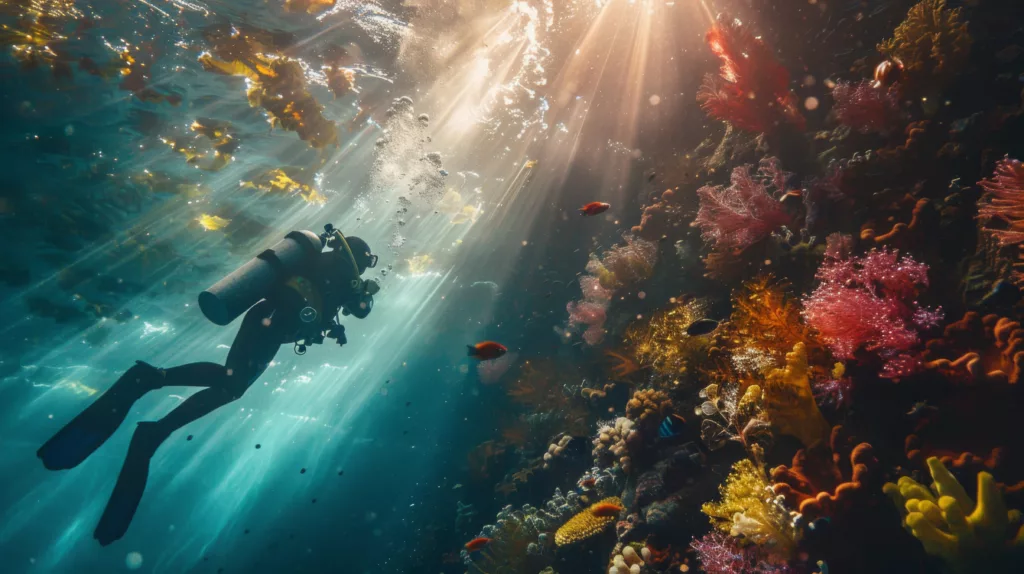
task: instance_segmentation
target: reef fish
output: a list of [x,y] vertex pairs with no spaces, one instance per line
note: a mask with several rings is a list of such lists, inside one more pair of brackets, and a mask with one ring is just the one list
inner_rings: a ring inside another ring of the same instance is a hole
[[594,216],[607,211],[611,207],[609,203],[595,202],[590,202],[579,209],[582,216]]
[[624,508],[620,505],[608,502],[602,502],[604,503],[599,503],[590,508],[591,514],[598,517],[609,517],[618,516]]
[[681,416],[673,413],[665,418],[659,427],[659,437],[666,438],[676,436],[682,432],[685,427],[686,423],[685,419]]
[[585,489],[592,489],[596,484],[596,479],[593,477],[588,477],[580,481],[579,486]]
[[507,348],[501,344],[491,341],[486,341],[473,345],[467,345],[468,353],[468,357],[473,357],[479,360],[491,360],[501,357],[507,353]]
[[714,331],[718,327],[719,323],[718,321],[710,319],[700,319],[695,321],[688,326],[686,330],[687,334],[691,336],[699,336],[706,335]]
[[469,552],[473,552],[481,550],[485,547],[491,542],[490,538],[483,537],[479,537],[472,540],[465,544],[465,549]]

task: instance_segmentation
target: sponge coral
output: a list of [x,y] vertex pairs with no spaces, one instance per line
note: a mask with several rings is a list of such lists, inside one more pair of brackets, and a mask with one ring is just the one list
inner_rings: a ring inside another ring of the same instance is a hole
[[828,446],[820,442],[797,452],[793,459],[791,468],[782,464],[771,471],[774,492],[785,497],[788,505],[798,509],[806,520],[832,516],[853,505],[864,494],[871,476],[877,469],[878,462],[869,443],[861,443],[854,446],[853,441],[844,431],[843,427],[838,425],[833,428]]
[[737,19],[731,19],[725,15],[720,15],[716,23],[706,36],[706,40],[712,51],[722,62],[720,75],[706,75],[697,95],[698,101],[706,112],[743,130],[757,133],[771,131],[781,124],[790,123],[803,130],[806,122],[798,110],[796,97],[789,89],[790,74],[776,59],[760,37],[756,36]]
[[744,459],[734,464],[732,472],[720,489],[721,501],[705,503],[701,508],[717,529],[736,537],[741,536],[754,543],[768,547],[781,556],[789,556],[799,538],[793,515],[782,504],[781,497],[774,496],[764,470],[749,459]]
[[615,506],[621,508],[621,500],[616,497],[609,497],[598,502],[572,517],[555,532],[555,542],[559,547],[577,542],[598,534],[615,521],[617,514],[607,511]]
[[901,477],[897,484],[887,483],[883,491],[890,496],[903,516],[904,525],[924,546],[926,552],[942,559],[951,570],[956,573],[1013,571],[1024,552],[1024,527],[1018,528],[1021,513],[1016,510],[1008,512],[993,477],[985,472],[978,473],[977,500],[971,500],[962,486],[936,457],[926,461],[934,482],[930,489],[908,477]]
[[602,463],[608,463],[609,459],[618,463],[624,472],[628,474],[631,469],[631,460],[627,446],[627,442],[635,432],[633,420],[623,417],[619,417],[613,423],[601,425],[598,429],[597,437],[593,441],[594,446],[593,455],[598,466],[602,466]]
[[626,417],[634,421],[642,428],[651,428],[657,426],[672,410],[671,400],[667,394],[661,391],[653,390],[637,390],[626,406]]
[[878,50],[884,55],[901,63],[903,67],[905,84],[916,89],[941,88],[956,76],[967,64],[972,42],[966,23],[961,18],[961,9],[947,10],[945,0],[923,0],[909,10],[906,18],[896,29],[892,38],[878,45]]
[[943,337],[926,342],[925,368],[958,378],[994,383],[1003,382],[1016,383],[1020,380],[1024,363],[1024,331],[1019,322],[993,314],[981,316],[978,312],[966,312],[962,319],[946,326]]
[[815,401],[808,377],[809,369],[806,346],[802,343],[796,343],[792,352],[787,354],[785,367],[773,370],[767,375],[763,390],[763,399],[764,409],[772,426],[778,433],[797,437],[804,445],[810,445],[825,438],[829,432],[829,427]]

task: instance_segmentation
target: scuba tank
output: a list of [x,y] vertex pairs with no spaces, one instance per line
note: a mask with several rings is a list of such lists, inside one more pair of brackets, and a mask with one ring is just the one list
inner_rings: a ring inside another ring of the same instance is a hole
[[198,299],[199,306],[205,316],[213,323],[223,326],[228,324],[255,304],[267,296],[278,286],[289,278],[302,272],[322,251],[327,241],[326,234],[319,236],[309,230],[289,232],[283,240],[258,255],[201,293]]

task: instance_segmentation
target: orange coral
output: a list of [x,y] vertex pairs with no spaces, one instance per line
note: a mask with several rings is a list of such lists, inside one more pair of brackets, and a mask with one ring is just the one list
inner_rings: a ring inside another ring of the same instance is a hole
[[685,212],[676,192],[672,190],[666,190],[660,195],[660,200],[644,208],[640,224],[632,228],[631,232],[636,236],[649,241],[659,241],[664,238],[673,240],[685,234],[688,230],[689,226],[684,217]]
[[641,367],[634,361],[628,357],[618,352],[608,350],[603,353],[614,360],[615,362],[611,368],[611,372],[615,379],[622,380],[639,371]]
[[870,480],[876,472],[878,462],[869,443],[854,444],[854,440],[846,434],[842,426],[833,427],[828,445],[820,442],[798,451],[792,460],[792,467],[781,465],[771,471],[774,492],[785,497],[788,505],[797,509],[808,521],[823,516],[831,516],[850,507],[868,490]]
[[[870,220],[862,226],[859,239],[879,246],[886,245],[900,247],[906,247],[911,236],[919,236],[923,233],[923,229],[927,224],[928,215],[932,212],[930,200],[925,198],[915,200],[912,195],[906,194],[892,206],[893,211],[904,212],[910,208],[909,222],[899,222],[892,224],[893,216],[888,216],[885,221]],[[881,233],[886,225],[892,225],[888,232]]]
[[966,377],[973,381],[1018,383],[1024,365],[1024,331],[1019,322],[993,314],[984,316],[972,311],[966,313],[962,319],[950,324],[944,329],[944,337],[927,342],[924,356],[926,368],[954,377]]
[[591,537],[598,534],[615,521],[616,514],[607,512],[611,505],[621,508],[622,504],[621,500],[615,496],[599,501],[571,518],[555,532],[555,541],[558,546],[565,546]]

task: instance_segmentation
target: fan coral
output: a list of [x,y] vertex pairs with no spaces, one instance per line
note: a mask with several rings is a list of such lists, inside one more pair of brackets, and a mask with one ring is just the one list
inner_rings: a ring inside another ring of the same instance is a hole
[[[1020,250],[1024,242],[1024,165],[1018,160],[1006,158],[997,165],[993,178],[980,181],[979,186],[986,192],[979,203],[978,210],[978,217],[981,222],[982,231],[997,242],[1000,248],[1016,249],[1016,260],[1024,259],[1024,253]],[[1019,284],[1024,283],[1024,273],[1015,270],[1013,280]]]
[[908,11],[907,17],[896,29],[892,38],[878,45],[878,50],[884,55],[901,63],[906,84],[918,91],[933,86],[941,89],[967,65],[972,42],[966,22],[961,21],[961,8],[947,10],[945,0],[922,0]]
[[782,505],[782,497],[775,497],[764,470],[749,459],[744,459],[734,464],[732,472],[720,488],[721,501],[705,503],[701,511],[710,517],[712,525],[734,537],[740,537],[767,548],[779,557],[789,557],[799,539],[799,532],[795,525],[795,516]]
[[598,534],[615,521],[617,515],[602,511],[609,505],[621,507],[621,500],[615,496],[604,499],[572,517],[555,532],[555,542],[558,546],[562,546],[578,542]]
[[835,103],[833,109],[838,123],[863,133],[880,132],[887,131],[900,120],[899,97],[897,87],[876,87],[872,82],[865,80],[855,85],[845,82],[839,82],[831,92]]
[[606,466],[611,461],[617,462],[621,469],[628,474],[631,469],[631,459],[628,451],[627,442],[635,432],[633,420],[623,417],[619,417],[613,423],[601,425],[598,429],[597,435],[593,441],[594,446],[593,455],[598,466]]
[[873,250],[864,256],[845,259],[827,259],[815,275],[821,282],[815,291],[804,299],[803,316],[838,359],[853,359],[858,350],[876,353],[884,362],[883,376],[898,377],[914,371],[906,353],[919,343],[918,330],[935,326],[941,318],[941,310],[931,310],[920,306],[914,301],[918,285],[928,285],[927,266],[907,256],[900,259],[896,251]]
[[796,437],[805,445],[810,445],[828,436],[829,426],[818,408],[813,395],[808,376],[809,369],[806,347],[803,343],[797,343],[793,348],[792,352],[787,354],[785,367],[773,370],[766,377],[763,390],[763,404],[766,415],[773,428],[779,433]]
[[756,37],[738,20],[720,14],[716,23],[708,33],[706,40],[713,53],[722,61],[720,76],[706,75],[698,93],[697,100],[708,114],[730,123],[743,130],[757,133],[771,131],[784,122],[803,130],[806,122],[798,110],[796,97],[789,89],[790,74],[776,59],[760,37]]
[[[761,163],[756,174],[751,173],[752,165],[739,166],[732,171],[730,187],[716,186],[704,186],[696,191],[701,201],[698,213],[691,225],[701,229],[702,238],[719,251],[740,251],[770,236],[773,231],[790,223],[790,218],[776,197],[784,192],[786,178],[775,158],[765,158]],[[775,197],[768,191],[769,186],[775,189]]]
[[703,303],[695,300],[682,305],[675,305],[668,310],[655,313],[649,319],[633,323],[626,329],[625,340],[633,347],[633,353],[641,367],[649,367],[659,374],[666,376],[678,376],[689,371],[691,365],[706,357],[709,339],[705,337],[690,337],[685,331],[692,323],[706,317],[706,309]]
[[966,313],[962,319],[946,326],[943,337],[926,342],[924,367],[954,377],[965,377],[973,381],[984,381],[992,383],[1007,382],[1015,384],[1020,380],[1024,363],[1024,331],[1019,322],[992,314],[984,316],[972,311]]
[[648,429],[657,426],[672,411],[672,403],[668,395],[661,391],[653,390],[637,390],[626,406],[626,417],[636,423],[638,427]]
[[792,467],[778,466],[771,471],[771,478],[775,483],[773,487],[775,494],[784,496],[788,505],[798,509],[805,519],[809,521],[821,517],[829,517],[842,512],[862,498],[870,487],[869,479],[877,472],[878,462],[874,455],[872,447],[867,443],[853,445],[854,441],[844,433],[843,427],[837,425],[832,430],[829,445],[820,442],[798,451],[792,460]]
[[976,501],[970,499],[963,487],[937,458],[932,457],[926,461],[933,480],[931,490],[908,477],[901,477],[897,484],[887,483],[883,491],[890,496],[903,516],[904,526],[923,543],[925,551],[942,559],[951,570],[958,573],[1011,571],[1024,552],[1024,527],[1017,529],[1020,518],[1020,511],[1008,512],[993,477],[985,472],[979,472]]
[[707,574],[788,574],[793,571],[786,564],[770,554],[764,547],[754,544],[743,545],[738,539],[720,532],[710,532],[700,539],[694,539],[691,546],[696,553],[702,569]]

